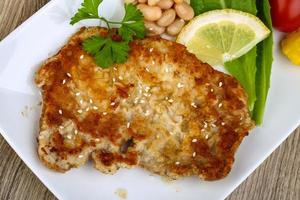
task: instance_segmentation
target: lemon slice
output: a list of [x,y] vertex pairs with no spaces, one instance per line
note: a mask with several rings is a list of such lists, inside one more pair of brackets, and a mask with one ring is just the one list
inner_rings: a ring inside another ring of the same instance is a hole
[[196,17],[185,26],[180,33],[177,39],[178,42],[186,46],[188,50],[196,55],[199,59],[212,65],[219,65],[237,58],[245,54],[261,41],[265,39],[270,34],[270,30],[255,16],[241,11],[230,9],[224,9],[222,10],[215,10],[204,13]]

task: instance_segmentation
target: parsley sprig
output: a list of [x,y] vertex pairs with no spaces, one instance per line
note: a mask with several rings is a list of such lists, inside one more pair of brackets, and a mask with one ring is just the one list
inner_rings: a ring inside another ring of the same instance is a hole
[[[94,57],[96,64],[103,68],[107,68],[115,63],[123,63],[127,60],[130,48],[129,47],[129,42],[136,38],[145,38],[145,27],[142,13],[132,4],[125,4],[125,15],[122,21],[118,22],[108,20],[98,14],[98,8],[103,1],[104,0],[84,0],[77,12],[71,19],[70,25],[73,25],[83,20],[90,19],[97,19],[105,22],[109,31],[108,37],[97,36],[93,36],[83,41],[83,49],[89,53]],[[121,38],[121,40],[116,40],[115,34],[111,28],[111,24],[119,25],[118,34]]]

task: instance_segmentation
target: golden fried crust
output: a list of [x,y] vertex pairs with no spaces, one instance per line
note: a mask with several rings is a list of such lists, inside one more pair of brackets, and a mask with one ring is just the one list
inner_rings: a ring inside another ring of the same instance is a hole
[[91,158],[94,162],[95,168],[105,173],[114,173],[121,167],[129,168],[139,166],[161,175],[176,179],[185,176],[195,175],[206,180],[214,180],[222,178],[228,174],[233,164],[235,151],[244,137],[254,125],[247,109],[247,98],[243,89],[234,78],[217,71],[208,65],[201,62],[192,54],[188,53],[184,45],[158,38],[148,38],[134,41],[130,44],[131,48],[130,56],[126,63],[116,65],[108,69],[102,69],[96,66],[92,57],[82,50],[82,41],[93,35],[99,35],[106,36],[108,30],[100,28],[83,28],[71,38],[67,45],[63,47],[57,55],[45,62],[36,75],[36,84],[41,88],[43,97],[43,110],[40,122],[40,126],[38,154],[47,167],[61,172],[83,165]]

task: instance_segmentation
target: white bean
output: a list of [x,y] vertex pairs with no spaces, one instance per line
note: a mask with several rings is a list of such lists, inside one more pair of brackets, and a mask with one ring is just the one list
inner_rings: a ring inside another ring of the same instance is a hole
[[167,27],[167,33],[170,35],[175,36],[179,34],[179,33],[182,29],[185,24],[185,21],[182,19],[176,19],[171,25]]
[[161,18],[157,21],[157,24],[160,26],[164,27],[168,26],[172,23],[173,23],[176,17],[176,13],[174,9],[169,9],[165,11],[164,11]]
[[148,5],[151,6],[155,6],[160,0],[148,0]]
[[177,4],[176,3],[175,8],[176,12],[179,17],[184,20],[191,20],[194,16],[194,11],[192,7],[188,4],[185,2]]
[[145,21],[145,26],[148,31],[148,35],[152,36],[157,35],[159,35],[165,32],[165,27],[158,26],[156,23],[149,21]]
[[169,9],[173,6],[174,2],[173,0],[160,0],[157,5],[158,6],[162,9]]
[[154,6],[149,6],[144,4],[140,4],[137,6],[139,10],[143,13],[145,20],[150,21],[155,21],[161,18],[162,14],[162,11],[160,7]]
[[175,3],[178,4],[183,2],[185,0],[174,0]]
[[137,9],[141,10],[142,9],[148,5],[145,4],[138,4],[137,7]]

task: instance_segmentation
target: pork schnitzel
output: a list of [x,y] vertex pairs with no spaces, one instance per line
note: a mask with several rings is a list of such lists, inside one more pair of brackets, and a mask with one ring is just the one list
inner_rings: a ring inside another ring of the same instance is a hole
[[140,166],[154,173],[174,179],[186,176],[197,176],[206,180],[216,180],[224,177],[230,172],[234,159],[234,155],[242,140],[254,126],[247,108],[247,97],[244,90],[235,78],[217,71],[207,64],[201,62],[182,45],[177,43],[159,38],[151,37],[131,42],[130,46],[131,50],[127,62],[123,64],[116,64],[112,67],[107,69],[99,68],[95,63],[92,56],[88,55],[82,48],[82,40],[95,35],[107,36],[107,30],[102,28],[83,28],[74,35],[58,54],[46,61],[36,74],[36,84],[41,88],[43,99],[43,110],[40,121],[40,130],[38,138],[38,153],[40,158],[47,167],[60,172],[64,172],[72,168],[82,166],[91,158],[94,162],[95,168],[104,173],[114,174],[119,168],[129,168]]

